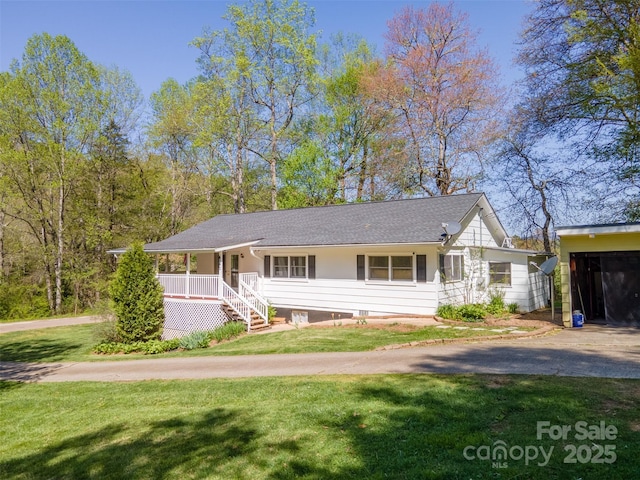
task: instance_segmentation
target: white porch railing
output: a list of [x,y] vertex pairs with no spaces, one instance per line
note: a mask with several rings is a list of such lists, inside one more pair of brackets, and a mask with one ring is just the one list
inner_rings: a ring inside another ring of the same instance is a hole
[[240,273],[239,276],[240,283],[243,283],[255,292],[257,292],[260,290],[259,285],[259,277],[258,273],[254,272],[248,273]]
[[268,302],[254,289],[257,287],[257,274],[255,274],[256,281],[252,284],[256,286],[254,287],[249,283],[245,282],[244,278],[241,276],[239,280],[239,293],[251,306],[256,313],[264,320],[268,323]]
[[219,298],[218,289],[219,275],[213,275],[191,274],[186,275],[178,274],[159,274],[157,277],[164,289],[165,296],[183,296],[188,298],[192,296],[203,298]]
[[251,287],[258,286],[258,273],[249,273],[239,275],[239,292],[237,292],[222,280],[219,275],[187,274],[158,274],[157,278],[164,289],[165,296],[179,296],[187,298],[210,299],[220,299],[228,305],[246,322],[249,331],[251,327],[251,316],[253,311],[268,323],[268,302]]

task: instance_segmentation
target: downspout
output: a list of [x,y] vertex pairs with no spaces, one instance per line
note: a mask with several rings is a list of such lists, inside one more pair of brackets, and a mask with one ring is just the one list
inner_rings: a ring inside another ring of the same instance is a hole
[[484,258],[483,259],[484,253],[484,251],[483,246],[484,248],[483,239],[483,222],[484,224],[483,215],[483,209],[481,206],[479,210],[480,225],[479,229],[480,243],[480,276],[482,279],[484,284],[483,264]]
[[[258,291],[261,295],[263,291],[263,281],[265,272],[263,270],[263,275],[258,277],[258,281],[259,283],[258,287]],[[264,260],[264,259],[256,255],[253,249],[253,247],[249,247],[249,253],[255,258],[259,260]]]

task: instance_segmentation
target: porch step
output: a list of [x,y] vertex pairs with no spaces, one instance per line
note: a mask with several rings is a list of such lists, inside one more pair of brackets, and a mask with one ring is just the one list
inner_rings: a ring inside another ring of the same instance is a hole
[[[264,321],[264,320],[258,313],[253,312],[250,316],[251,320],[251,330],[256,330],[270,328],[270,325]],[[224,311],[228,318],[232,321],[244,321],[240,315],[228,304],[223,304],[222,307]]]
[[249,333],[261,330],[271,329],[271,325],[263,321],[261,322],[263,323],[258,323],[256,324],[252,323],[250,332]]

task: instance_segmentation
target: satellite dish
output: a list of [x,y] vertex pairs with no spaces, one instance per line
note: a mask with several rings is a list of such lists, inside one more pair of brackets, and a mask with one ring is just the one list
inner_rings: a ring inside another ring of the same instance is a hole
[[539,268],[544,274],[548,276],[551,275],[555,268],[558,262],[558,256],[554,256],[549,258],[541,264]]
[[446,223],[442,223],[442,227],[444,231],[448,236],[452,236],[460,232],[462,228],[461,224],[457,222],[451,221]]

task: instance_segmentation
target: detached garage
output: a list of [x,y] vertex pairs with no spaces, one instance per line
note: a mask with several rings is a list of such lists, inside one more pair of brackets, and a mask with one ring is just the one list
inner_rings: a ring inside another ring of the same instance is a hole
[[640,223],[627,223],[625,224],[593,225],[556,228],[556,232],[560,238],[560,253],[563,322],[566,327],[572,326],[572,312],[578,310],[583,312],[585,323],[604,323],[616,326],[640,327]]

